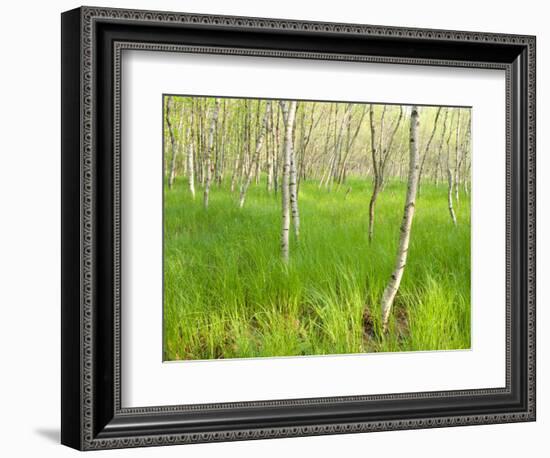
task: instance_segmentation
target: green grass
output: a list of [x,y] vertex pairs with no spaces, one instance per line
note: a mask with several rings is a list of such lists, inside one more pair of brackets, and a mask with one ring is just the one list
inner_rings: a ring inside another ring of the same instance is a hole
[[[227,187],[212,187],[208,211],[202,207],[202,190],[198,187],[196,201],[191,199],[184,179],[177,180],[172,190],[165,189],[164,242],[164,360],[261,357],[353,353],[362,352],[464,349],[470,347],[470,207],[468,196],[461,194],[457,210],[458,227],[453,227],[447,210],[446,187],[423,184],[417,202],[406,270],[395,301],[388,334],[381,333],[380,300],[394,265],[405,194],[405,184],[389,183],[378,198],[374,239],[370,246],[367,239],[367,220],[371,181],[350,178],[346,185],[329,193],[313,182],[302,182],[300,189],[301,234],[299,243],[291,237],[290,262],[287,267],[281,262],[279,240],[281,221],[280,194],[267,194],[264,183],[250,186],[244,209],[238,209],[238,193],[231,194]],[[371,329],[365,331],[365,315]],[[345,197],[346,191],[351,185],[352,191]]]

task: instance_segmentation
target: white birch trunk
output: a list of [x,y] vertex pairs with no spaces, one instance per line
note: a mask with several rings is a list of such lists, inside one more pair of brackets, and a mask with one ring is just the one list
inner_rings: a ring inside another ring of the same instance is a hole
[[204,207],[208,209],[209,201],[209,195],[212,178],[212,153],[214,146],[214,133],[217,122],[218,115],[220,106],[220,99],[216,97],[215,101],[215,105],[211,120],[209,131],[208,145],[207,146],[205,161],[205,179],[204,202]]
[[449,213],[452,221],[455,226],[457,225],[457,221],[453,206],[453,176],[451,168],[450,159],[450,141],[452,129],[454,114],[451,119],[451,126],[448,137],[446,142],[447,158],[447,169],[448,191],[447,196]]
[[333,182],[337,181],[339,174],[341,159],[342,146],[344,135],[344,130],[346,126],[349,121],[351,115],[353,104],[347,104],[346,109],[342,118],[338,132],[338,135],[335,141],[334,152],[334,156],[335,158],[332,167],[330,179],[329,184],[329,191],[331,190]]
[[409,170],[407,186],[407,192],[403,217],[400,229],[400,237],[398,250],[394,269],[389,282],[384,291],[381,304],[382,316],[382,324],[384,332],[387,330],[388,322],[391,310],[395,297],[400,285],[406,264],[412,225],[415,209],[415,203],[418,183],[419,167],[419,147],[418,142],[419,116],[417,106],[412,106],[410,124],[410,151]]
[[439,184],[439,176],[443,174],[442,169],[441,159],[444,141],[445,141],[445,136],[447,128],[447,122],[449,109],[446,109],[444,118],[443,122],[443,126],[439,143],[438,148],[438,153],[435,165],[435,185],[438,186]]
[[379,190],[379,174],[376,144],[376,137],[373,105],[369,104],[369,116],[371,148],[372,165],[374,177],[373,182],[373,191],[370,199],[369,206],[368,236],[369,242],[372,242],[374,227],[374,223],[375,205]]
[[452,221],[455,226],[457,225],[457,221],[453,206],[453,178],[452,173],[450,167],[447,168],[448,182],[448,207],[450,215]]
[[267,101],[266,108],[262,123],[260,132],[257,141],[254,155],[252,159],[251,163],[244,181],[241,186],[239,205],[240,208],[243,208],[246,198],[246,194],[251,182],[255,167],[257,168],[259,163],[259,158],[262,147],[264,142],[267,126],[268,119],[270,115],[271,107],[271,101]]
[[281,108],[282,108],[285,132],[284,139],[283,164],[282,179],[282,218],[281,241],[281,255],[284,262],[288,264],[289,256],[289,241],[290,219],[290,174],[293,143],[292,135],[297,102],[295,101],[287,102],[281,101]]
[[226,124],[227,113],[226,104],[226,99],[224,99],[222,105],[221,136],[218,155],[216,163],[216,181],[219,187],[221,187],[223,179],[225,160],[225,145],[227,133]]
[[172,188],[175,180],[176,174],[176,160],[178,152],[180,148],[180,144],[182,143],[182,139],[183,121],[185,113],[185,106],[183,103],[179,122],[177,130],[179,133],[179,138],[176,143],[175,148],[172,155],[170,167],[169,182],[169,188]]
[[170,164],[169,174],[168,181],[168,188],[171,189],[172,188],[175,174],[175,165],[177,150],[177,143],[175,137],[174,130],[170,119],[172,106],[173,106],[173,101],[172,97],[168,97],[166,108],[166,122],[168,127],[170,138],[171,150],[172,154]]
[[273,164],[275,144],[273,134],[273,113],[272,111],[268,120],[268,125],[266,147],[266,159],[267,179],[266,188],[268,193],[272,192],[273,186]]
[[193,137],[194,108],[192,105],[190,112],[190,121],[187,127],[187,133],[186,135],[188,143],[187,152],[187,164],[188,180],[189,190],[191,194],[193,199],[195,199],[195,187],[194,166]]
[[299,238],[300,220],[298,204],[297,177],[296,157],[295,153],[294,148],[291,148],[290,177],[289,189],[290,195],[290,200],[292,216],[292,220],[296,239],[298,240]]
[[458,207],[459,203],[459,187],[458,183],[459,179],[459,155],[460,151],[459,148],[460,126],[460,121],[461,111],[462,110],[458,109],[458,116],[456,132],[455,145],[455,165],[454,176],[455,198]]
[[419,176],[418,192],[420,192],[420,185],[423,172],[426,158],[427,158],[430,147],[433,140],[434,139],[438,124],[438,120],[442,109],[442,107],[439,107],[436,113],[433,126],[432,131],[424,150],[420,167]]

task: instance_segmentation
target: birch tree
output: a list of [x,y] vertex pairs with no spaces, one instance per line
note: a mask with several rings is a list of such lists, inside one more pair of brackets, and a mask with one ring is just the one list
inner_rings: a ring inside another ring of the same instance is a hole
[[441,163],[442,163],[441,159],[444,145],[447,128],[447,122],[449,110],[446,107],[445,114],[443,120],[443,125],[437,149],[437,156],[435,162],[435,168],[434,172],[435,178],[435,185],[438,186],[439,184],[439,180],[440,172],[442,175],[442,167]]
[[403,217],[400,229],[400,236],[395,265],[389,282],[384,291],[381,302],[382,320],[383,332],[387,331],[388,323],[390,314],[394,300],[399,288],[407,261],[412,224],[414,215],[419,171],[419,147],[418,142],[419,114],[417,106],[412,106],[411,110],[410,125],[409,160],[409,168],[406,197]]
[[334,128],[336,129],[336,122],[337,109],[336,111],[337,104],[329,104],[328,122],[325,130],[324,149],[324,154],[325,160],[329,158],[329,162],[328,166],[322,175],[318,186],[320,190],[326,178],[328,184],[330,177],[330,172],[332,169],[332,165],[335,157],[329,153],[329,149],[331,130],[331,120],[333,112],[334,114]]
[[366,107],[367,106],[363,105],[361,112],[360,118],[353,134],[350,133],[351,123],[351,118],[348,127],[348,136],[346,144],[346,153],[343,159],[339,174],[338,181],[338,185],[342,184],[345,180],[346,169],[351,152],[358,135],[363,124],[363,120],[366,113]]
[[455,162],[454,179],[455,199],[458,207],[459,203],[459,170],[460,166],[459,159],[460,150],[459,147],[460,127],[461,111],[459,107],[458,112],[458,117],[456,129],[455,146]]
[[256,142],[256,146],[255,151],[246,175],[245,179],[242,184],[241,189],[239,203],[239,207],[243,208],[245,202],[246,196],[247,191],[250,185],[255,167],[258,167],[259,161],[260,152],[264,143],[264,140],[266,135],[267,125],[271,110],[271,101],[267,100],[265,112],[260,129],[260,131]]
[[384,122],[387,106],[384,105],[380,120],[380,126],[378,138],[378,145],[377,142],[374,109],[371,103],[369,107],[369,112],[371,139],[371,153],[374,178],[373,189],[370,200],[369,205],[368,238],[371,243],[374,233],[375,208],[377,199],[384,182],[385,171],[388,159],[391,153],[393,142],[403,116],[403,110],[401,106],[399,108],[399,114],[391,128],[388,140],[384,142]]
[[349,103],[347,105],[338,130],[338,134],[335,139],[334,152],[333,151],[334,157],[332,164],[330,176],[330,180],[326,182],[330,191],[333,183],[338,181],[339,175],[339,171],[341,163],[342,150],[342,146],[344,139],[344,130],[346,126],[348,126],[351,119],[351,116],[353,104]]
[[226,104],[227,100],[224,98],[222,105],[221,135],[217,134],[218,140],[217,144],[218,146],[217,150],[216,165],[216,182],[220,188],[222,184],[225,166],[225,152],[227,132],[229,129],[226,128],[226,124],[227,112]]
[[275,147],[276,149],[273,133],[273,111],[272,109],[268,121],[266,137],[266,175],[267,173],[266,182],[266,189],[269,194],[272,191],[273,187],[274,163],[276,155],[275,152]]
[[277,110],[275,119],[276,123],[272,118],[272,136],[274,153],[273,164],[273,184],[272,188],[276,194],[279,188],[279,175],[281,163],[282,156],[281,145],[281,135],[280,122],[281,108],[280,104],[277,104]]
[[[467,130],[462,143],[462,149],[463,153],[461,156],[459,167],[463,170],[462,176],[463,182],[464,191],[468,196],[468,186],[470,179],[469,174],[471,166],[468,153],[470,148],[471,138],[471,119],[472,118],[468,117],[467,126]],[[467,164],[466,168],[463,166]],[[457,187],[459,184],[457,182]]]
[[[447,195],[448,207],[449,213],[452,221],[455,226],[457,225],[457,221],[453,206],[453,176],[451,168],[450,159],[450,140],[452,133],[452,127],[449,131],[446,142],[446,157],[448,189]],[[455,113],[453,112],[451,119],[451,127],[453,123]]]
[[305,176],[306,170],[307,157],[306,152],[311,139],[312,132],[318,125],[323,116],[319,115],[315,121],[314,115],[315,113],[316,104],[312,102],[308,129],[306,129],[305,124],[306,113],[305,112],[305,105],[302,111],[302,116],[300,120],[301,129],[300,154],[300,168],[297,174],[297,193],[299,193],[299,189],[301,181],[301,179]]
[[[172,189],[174,179],[175,175],[175,164],[178,146],[178,142],[176,141],[174,129],[171,120],[172,110],[174,102],[173,101],[173,97],[169,96],[167,99],[166,108],[166,121],[168,128],[170,137],[171,153],[172,153],[170,163],[168,184],[168,188]],[[181,118],[183,120],[183,114]]]
[[208,143],[205,156],[205,178],[204,201],[204,206],[207,210],[209,203],[209,194],[211,185],[212,177],[212,156],[214,145],[214,133],[216,128],[218,116],[220,105],[220,99],[216,97],[213,113],[211,119],[209,131]]
[[245,122],[246,112],[243,112],[241,116],[238,112],[235,117],[235,121],[239,127],[236,129],[237,141],[237,146],[234,160],[234,164],[232,173],[230,190],[232,194],[235,190],[235,189],[239,173],[240,170],[244,161],[244,141],[243,136],[240,131]]
[[443,107],[438,107],[435,117],[433,127],[429,138],[424,149],[421,162],[419,173],[418,183],[419,189],[426,159],[436,132],[441,111]]
[[282,183],[282,217],[281,240],[281,255],[284,262],[288,264],[289,256],[289,241],[290,219],[290,174],[293,145],[293,131],[297,102],[295,101],[280,101],[281,105],[284,125],[284,141],[283,160]]
[[[299,238],[300,220],[298,204],[297,177],[297,170],[295,150],[292,141],[291,145],[290,156],[290,167],[289,188],[292,217],[293,226],[296,239],[297,241]],[[296,113],[297,107],[297,102],[294,110]],[[293,122],[294,125],[294,119]]]
[[191,194],[193,199],[195,199],[195,189],[194,164],[193,137],[194,107],[194,103],[193,98],[191,101],[190,118],[187,128],[186,137],[188,142],[187,147],[187,162],[188,182],[189,190]]

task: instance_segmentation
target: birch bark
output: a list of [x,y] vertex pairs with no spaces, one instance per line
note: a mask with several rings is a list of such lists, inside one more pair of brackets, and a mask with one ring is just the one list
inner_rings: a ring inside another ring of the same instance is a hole
[[443,175],[442,170],[442,162],[441,160],[446,131],[447,131],[448,108],[445,108],[445,114],[443,120],[443,125],[439,142],[437,150],[437,157],[435,161],[435,168],[434,172],[435,178],[435,185],[438,186],[439,184],[439,177]]
[[218,116],[220,105],[220,98],[215,98],[215,104],[210,124],[209,133],[208,143],[205,160],[205,179],[204,201],[204,206],[207,210],[209,203],[209,195],[212,178],[212,154],[214,146],[214,133],[217,123]]
[[289,241],[290,219],[290,174],[293,143],[292,135],[297,102],[293,101],[289,102],[281,101],[285,133],[284,138],[283,164],[282,179],[282,218],[281,241],[281,255],[284,262],[288,264],[289,256]]
[[412,106],[410,122],[409,165],[409,171],[407,185],[407,191],[403,217],[400,229],[400,237],[397,255],[394,269],[389,282],[384,291],[381,304],[383,332],[387,331],[388,322],[391,310],[395,297],[400,285],[406,264],[408,253],[412,225],[415,209],[415,205],[418,182],[419,168],[419,148],[418,141],[419,115],[417,106]]
[[460,168],[459,159],[460,150],[459,148],[460,126],[461,111],[459,107],[458,112],[458,117],[456,130],[455,145],[455,162],[454,179],[455,199],[458,207],[459,203],[459,166]]
[[189,190],[191,194],[193,199],[195,199],[195,188],[194,183],[195,179],[194,174],[194,164],[193,141],[193,133],[194,111],[194,107],[192,104],[190,112],[190,121],[187,127],[187,132],[186,136],[188,140],[187,151],[187,162],[188,180]]
[[452,132],[452,128],[454,117],[454,111],[451,120],[451,127],[449,131],[446,142],[447,164],[447,169],[448,191],[447,196],[449,213],[452,221],[455,226],[457,225],[457,221],[453,206],[453,176],[451,168],[450,159],[450,140]]
[[366,107],[364,104],[359,121],[353,134],[348,140],[346,147],[346,154],[344,157],[341,168],[340,173],[338,180],[338,183],[341,184],[345,181],[345,177],[346,169],[349,157],[353,147],[363,123],[364,117],[366,113]]
[[290,171],[289,188],[291,209],[293,226],[296,239],[297,241],[299,238],[300,220],[298,204],[297,177],[297,173],[296,156],[293,144],[291,144],[290,159]]
[[173,99],[170,95],[167,100],[165,117],[169,132],[172,156],[171,157],[168,182],[168,188],[171,189],[172,188],[175,174],[175,163],[177,151],[177,143],[175,137],[174,129],[171,122],[171,113],[173,106]]
[[216,170],[216,181],[219,187],[222,185],[225,166],[225,146],[227,134],[228,129],[226,129],[226,120],[227,116],[226,99],[224,99],[222,105],[221,136],[217,134],[218,137],[221,137],[219,141],[219,151],[217,151]]
[[273,134],[273,111],[271,111],[270,116],[268,120],[268,126],[266,144],[266,170],[267,174],[266,187],[268,193],[272,192],[273,186],[273,172],[275,145]]
[[259,162],[260,151],[261,151],[264,141],[267,127],[267,123],[270,115],[271,107],[271,101],[267,100],[265,112],[262,122],[261,128],[257,139],[255,151],[251,163],[244,181],[243,182],[241,188],[239,203],[239,207],[243,208],[246,198],[246,194],[251,182],[255,167],[257,167]]
[[433,126],[432,131],[424,150],[422,158],[419,173],[418,183],[419,189],[424,168],[426,158],[427,158],[430,147],[435,135],[437,129],[438,121],[442,108],[443,107],[439,107],[436,113]]
[[347,105],[339,127],[338,134],[335,141],[334,152],[334,158],[329,185],[329,192],[332,188],[332,183],[337,182],[340,174],[341,159],[342,153],[342,144],[344,140],[344,132],[345,128],[350,121],[353,105],[354,104],[349,103]]

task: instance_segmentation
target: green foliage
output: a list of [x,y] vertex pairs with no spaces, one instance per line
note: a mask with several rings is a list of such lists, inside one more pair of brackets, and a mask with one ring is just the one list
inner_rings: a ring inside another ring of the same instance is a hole
[[329,193],[314,182],[303,182],[300,187],[301,237],[299,242],[291,239],[289,266],[280,261],[280,194],[267,194],[264,185],[251,186],[244,209],[238,209],[237,195],[229,192],[228,183],[211,189],[210,208],[205,212],[200,197],[192,201],[185,179],[178,178],[172,191],[165,190],[164,265],[164,356],[166,360],[258,357],[393,351],[466,349],[470,347],[470,205],[468,195],[461,194],[457,210],[458,227],[453,227],[447,208],[446,187],[423,183],[417,202],[407,267],[394,306],[388,334],[381,335],[380,299],[392,270],[397,248],[406,185],[396,182],[388,183],[379,199],[373,244],[367,242],[367,221],[370,181],[350,178],[346,185]]

